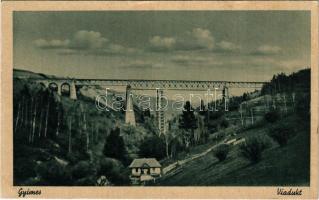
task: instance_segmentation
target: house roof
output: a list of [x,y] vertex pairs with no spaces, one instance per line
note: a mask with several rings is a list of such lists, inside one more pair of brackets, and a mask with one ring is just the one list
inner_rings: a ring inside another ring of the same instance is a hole
[[154,158],[137,158],[139,159],[134,159],[130,165],[129,168],[139,168],[146,164],[147,165],[150,167],[161,167],[161,164]]

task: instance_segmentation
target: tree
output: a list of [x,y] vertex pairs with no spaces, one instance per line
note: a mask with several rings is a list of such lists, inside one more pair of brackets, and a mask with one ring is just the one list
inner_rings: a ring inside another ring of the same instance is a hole
[[240,144],[241,155],[245,158],[249,160],[254,164],[259,162],[261,160],[262,156],[262,152],[269,147],[269,141],[264,137],[257,136],[253,136],[251,137],[246,139],[245,144],[244,142],[241,146]]
[[105,156],[121,160],[123,161],[126,157],[126,151],[124,141],[122,137],[120,135],[120,128],[116,127],[115,129],[111,130],[110,134],[106,137],[106,139],[104,147],[103,152]]
[[180,128],[187,129],[195,129],[196,127],[196,120],[192,106],[191,106],[189,101],[187,101],[184,107],[183,114],[182,112],[182,117],[180,123]]
[[143,113],[144,117],[149,117],[150,119],[151,115],[150,110],[151,109],[147,108],[143,110]]
[[273,123],[279,120],[280,117],[278,112],[277,110],[273,110],[268,112],[267,112],[264,117],[267,122]]
[[186,101],[182,115],[180,119],[179,127],[185,130],[185,139],[186,147],[188,147],[188,140],[192,140],[194,139],[190,137],[194,135],[194,131],[197,127],[197,120],[194,114],[194,111],[189,101]]
[[286,145],[287,145],[289,139],[295,135],[295,131],[292,127],[285,125],[281,124],[270,128],[268,132],[268,135],[274,140],[282,147]]
[[140,148],[139,155],[142,157],[154,157],[157,159],[161,159],[165,157],[165,147],[166,149],[165,143],[163,139],[156,135],[155,135],[145,139],[141,144],[139,150]]
[[230,146],[227,144],[222,144],[218,146],[217,146],[215,150],[213,152],[214,155],[220,162],[225,160],[226,159],[230,149]]
[[201,100],[199,108],[199,112],[198,113],[203,116],[205,116],[207,114],[207,110],[203,100]]

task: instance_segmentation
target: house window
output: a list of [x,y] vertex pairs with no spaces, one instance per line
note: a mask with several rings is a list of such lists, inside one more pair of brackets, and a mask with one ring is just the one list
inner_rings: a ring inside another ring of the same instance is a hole
[[135,168],[135,171],[138,172],[138,168]]

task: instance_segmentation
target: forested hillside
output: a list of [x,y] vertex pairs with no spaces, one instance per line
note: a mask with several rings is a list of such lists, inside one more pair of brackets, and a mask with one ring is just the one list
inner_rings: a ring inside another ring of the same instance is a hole
[[[216,112],[213,116],[208,110],[201,112],[204,117],[204,121],[209,133],[208,139],[208,143],[211,143],[212,150],[203,154],[196,159],[183,160],[179,157],[180,161],[176,164],[175,169],[171,171],[168,175],[159,180],[155,185],[176,186],[196,185],[207,186],[245,186],[254,185],[258,186],[291,185],[301,185],[308,186],[310,179],[310,70],[306,69],[289,75],[281,74],[275,75],[269,84],[265,84],[259,94],[251,93],[247,93],[240,97],[234,97],[230,102],[231,109],[227,112]],[[188,123],[188,126],[180,126],[180,128],[188,129],[190,133],[197,123]],[[189,150],[190,154],[201,146],[191,142]],[[196,141],[196,134],[192,134],[187,134],[191,141]],[[194,119],[193,117],[188,117],[189,120]],[[182,119],[186,117],[184,112]]]
[[[101,184],[112,185],[126,185],[130,184],[127,167],[132,159],[138,156],[140,143],[147,137],[156,133],[156,129],[153,123],[148,119],[152,116],[143,117],[143,121],[147,121],[145,128],[143,126],[133,127],[124,124],[124,111],[103,111],[97,109],[94,100],[83,91],[78,93],[78,100],[73,100],[67,97],[58,95],[47,88],[43,88],[40,84],[33,83],[26,79],[15,78],[14,83],[14,180],[15,185],[97,185]],[[141,118],[140,114],[144,112],[136,112],[137,118]]]

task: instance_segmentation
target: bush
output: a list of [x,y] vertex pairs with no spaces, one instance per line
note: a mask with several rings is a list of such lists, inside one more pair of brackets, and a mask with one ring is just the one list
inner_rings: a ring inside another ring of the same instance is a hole
[[222,117],[224,114],[221,110],[217,111],[209,111],[209,116],[210,114],[209,119],[212,120],[216,120]]
[[249,160],[253,163],[256,163],[260,161],[262,157],[262,152],[269,146],[269,142],[263,137],[259,137],[255,136],[246,139],[246,142],[241,145],[240,144],[241,155],[245,158]]
[[96,184],[96,177],[94,176],[88,176],[77,180],[75,180],[74,185],[79,186],[95,186]]
[[130,181],[129,176],[129,171],[125,168],[121,162],[115,159],[108,158],[104,157],[105,158],[100,158],[98,174],[98,176],[105,176],[110,183],[108,184],[121,185],[129,185]]
[[72,172],[72,177],[76,179],[84,178],[85,177],[93,174],[94,172],[93,166],[90,165],[89,161],[81,161],[79,162],[73,167]]
[[100,175],[107,175],[107,173],[111,172],[113,168],[114,163],[113,163],[112,159],[108,158],[100,158],[100,165],[98,173]]
[[35,177],[36,177],[36,173],[35,169],[36,163],[32,160],[26,157],[21,158],[15,159],[14,160],[14,180],[15,184],[19,184],[19,182],[28,178]]
[[153,136],[149,137],[142,142],[139,148],[140,149],[139,153],[140,157],[153,158],[155,158],[159,160],[164,158],[166,154],[166,146],[164,140],[159,137],[155,135],[156,136]]
[[213,152],[215,157],[220,161],[224,161],[226,158],[228,154],[230,149],[229,145],[225,144],[220,144],[222,145],[217,146],[215,150]]
[[273,110],[274,111],[271,111],[267,113],[266,113],[264,117],[267,122],[273,123],[277,121],[278,121],[279,117],[279,113],[277,111]]
[[60,186],[67,185],[71,185],[71,175],[70,171],[67,167],[62,165],[56,161],[55,160],[51,160],[40,164],[37,168],[37,172],[40,176],[43,183],[43,185]]
[[220,140],[224,138],[226,134],[224,131],[219,131],[221,132],[217,132],[213,133],[211,137],[216,140]]
[[223,118],[220,124],[221,127],[226,128],[229,126],[229,122],[224,118]]
[[278,125],[280,126],[276,126],[269,129],[268,135],[280,145],[281,147],[286,145],[288,142],[288,141],[295,133],[294,129],[286,125]]

